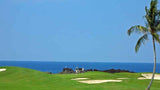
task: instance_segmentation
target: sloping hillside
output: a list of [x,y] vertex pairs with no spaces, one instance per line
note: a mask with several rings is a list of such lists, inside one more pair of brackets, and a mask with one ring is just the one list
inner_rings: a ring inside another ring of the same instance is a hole
[[[6,68],[6,71],[4,71],[0,72],[0,90],[86,90],[90,89],[91,90],[124,90],[145,90],[145,88],[148,84],[150,80],[139,80],[136,78],[141,77],[141,73],[119,73],[113,74],[101,72],[89,72],[81,74],[49,74],[42,72],[30,69],[18,67],[0,67],[1,68]],[[122,82],[109,82],[98,84],[90,84],[82,83],[78,82],[83,80],[70,80],[74,78],[89,78],[89,80],[118,80],[118,78],[121,78]],[[155,80],[151,89],[152,90],[160,90],[160,85],[159,87],[160,81],[160,80]],[[125,78],[127,79],[122,79]]]

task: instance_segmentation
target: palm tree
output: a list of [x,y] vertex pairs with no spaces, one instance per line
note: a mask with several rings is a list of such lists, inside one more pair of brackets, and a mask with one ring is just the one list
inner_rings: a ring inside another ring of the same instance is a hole
[[154,64],[152,78],[147,88],[147,90],[150,90],[150,88],[154,79],[155,72],[156,68],[156,51],[155,42],[156,40],[159,44],[160,42],[160,40],[158,32],[160,31],[160,21],[159,17],[160,15],[160,11],[158,10],[157,9],[158,0],[151,0],[150,6],[149,10],[146,6],[145,9],[146,13],[145,18],[147,22],[146,21],[146,25],[145,27],[140,25],[136,25],[131,27],[127,32],[129,36],[134,32],[138,33],[143,34],[143,36],[139,38],[135,47],[135,50],[137,53],[142,43],[144,44],[145,41],[148,40],[148,35],[151,35],[152,36],[154,56]]

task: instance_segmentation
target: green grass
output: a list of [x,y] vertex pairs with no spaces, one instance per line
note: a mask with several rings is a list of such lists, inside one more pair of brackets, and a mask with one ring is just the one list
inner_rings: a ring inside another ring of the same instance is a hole
[[[141,73],[119,73],[113,74],[101,72],[89,72],[81,74],[47,74],[43,72],[38,71],[24,68],[16,67],[0,67],[3,68],[7,68],[7,71],[1,72],[0,73],[0,90],[145,90],[146,87],[150,81],[151,80],[137,80],[137,78],[141,76]],[[90,85],[78,82],[70,79],[74,78],[78,78],[79,77],[84,77],[89,78],[94,80],[97,79],[107,79],[126,78],[130,78],[122,81],[123,82],[114,83],[114,82],[98,84]],[[160,90],[160,80],[154,80],[151,90]]]

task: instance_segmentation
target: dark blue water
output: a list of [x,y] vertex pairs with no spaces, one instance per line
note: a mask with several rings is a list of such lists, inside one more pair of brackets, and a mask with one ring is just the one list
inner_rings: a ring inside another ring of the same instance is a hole
[[[37,70],[41,71],[46,72],[58,73],[61,72],[64,67],[72,68],[73,70],[77,67],[76,66],[87,69],[96,69],[100,70],[113,69],[123,69],[136,72],[152,72],[153,68],[153,63],[112,63],[98,62],[100,63],[96,62],[92,63],[93,62],[49,62],[33,61],[0,61],[0,66],[14,66],[28,68]],[[158,63],[157,66],[156,72],[159,73],[160,73],[160,63]]]

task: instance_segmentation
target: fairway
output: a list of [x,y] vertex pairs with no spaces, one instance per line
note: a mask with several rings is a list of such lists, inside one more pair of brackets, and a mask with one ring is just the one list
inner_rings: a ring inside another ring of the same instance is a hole
[[[101,72],[90,72],[79,74],[49,74],[42,72],[30,69],[17,67],[2,67],[0,68],[5,68],[8,70],[1,72],[0,73],[0,86],[1,90],[89,90],[87,89],[94,90],[145,90],[145,89],[148,84],[150,80],[139,80],[136,78],[141,77],[141,73],[117,73],[113,74]],[[81,80],[70,80],[75,78],[89,78],[85,80],[117,80],[122,78],[122,82],[108,82],[97,84],[90,84],[80,83]],[[159,87],[160,81],[160,80],[154,80],[151,90],[160,90],[160,85]],[[123,78],[127,78],[128,79],[123,79]]]

